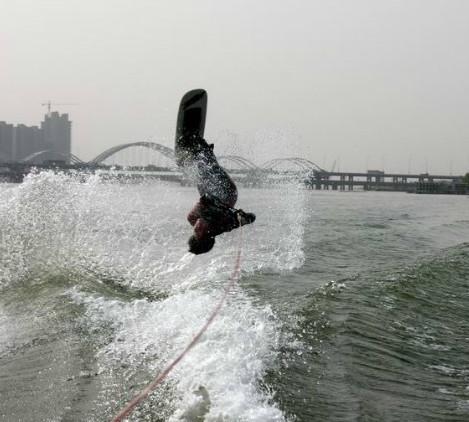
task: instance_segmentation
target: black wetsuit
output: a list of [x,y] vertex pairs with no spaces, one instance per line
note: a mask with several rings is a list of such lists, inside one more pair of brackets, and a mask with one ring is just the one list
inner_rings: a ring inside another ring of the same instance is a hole
[[238,197],[237,189],[235,184],[231,178],[218,162],[213,151],[213,145],[208,145],[206,141],[200,138],[191,137],[187,142],[187,149],[191,148],[192,156],[192,162],[196,167],[197,186],[200,195],[200,199],[190,212],[188,216],[188,220],[194,227],[195,236],[199,237],[207,235],[213,237],[243,225],[252,223],[255,219],[255,215],[251,213],[246,213],[242,210],[238,210],[234,208]]

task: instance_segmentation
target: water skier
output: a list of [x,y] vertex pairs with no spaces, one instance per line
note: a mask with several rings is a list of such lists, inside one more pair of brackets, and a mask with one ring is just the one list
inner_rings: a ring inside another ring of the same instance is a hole
[[199,200],[190,211],[187,217],[188,221],[194,228],[194,233],[189,239],[189,252],[196,254],[206,253],[212,249],[215,243],[215,237],[221,234],[232,230],[242,225],[253,223],[256,217],[253,213],[247,213],[240,209],[234,209],[238,195],[236,185],[216,159],[213,149],[213,144],[209,144],[201,137],[194,134],[180,136],[176,144],[176,162],[180,167],[195,166],[197,185],[200,196]]

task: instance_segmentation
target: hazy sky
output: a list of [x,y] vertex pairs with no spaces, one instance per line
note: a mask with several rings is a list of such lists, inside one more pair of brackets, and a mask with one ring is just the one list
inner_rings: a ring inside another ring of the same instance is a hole
[[68,112],[73,123],[73,151],[83,159],[91,159],[107,148],[126,142],[153,140],[172,147],[178,103],[184,92],[193,88],[206,88],[210,97],[205,137],[215,142],[218,153],[242,155],[260,164],[271,158],[301,156],[329,168],[336,159],[341,170],[359,171],[384,167],[388,171],[446,173],[460,174],[469,170],[469,1],[465,0],[166,0],[0,0],[0,119],[12,123],[39,124],[47,109],[40,104],[47,101],[80,104],[75,106],[56,106],[57,111]]

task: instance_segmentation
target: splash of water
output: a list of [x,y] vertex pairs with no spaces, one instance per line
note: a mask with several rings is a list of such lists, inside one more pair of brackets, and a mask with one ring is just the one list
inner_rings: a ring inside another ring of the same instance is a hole
[[[185,214],[197,197],[193,189],[158,184],[138,185],[103,182],[99,175],[81,176],[40,173],[28,176],[23,184],[2,191],[6,199],[0,209],[0,230],[2,234],[0,283],[12,289],[26,279],[29,284],[64,283],[59,295],[69,302],[70,308],[83,310],[78,314],[65,314],[61,317],[85,334],[86,340],[95,344],[96,373],[102,385],[95,405],[107,418],[182,349],[202,324],[217,300],[230,272],[237,239],[231,234],[220,236],[212,253],[196,258],[186,252],[186,240],[191,230],[185,221]],[[175,370],[161,392],[154,393],[166,403],[160,410],[171,420],[189,419],[201,414],[207,420],[285,420],[284,415],[273,400],[272,392],[259,384],[265,372],[274,368],[281,343],[281,323],[268,304],[255,301],[244,292],[241,284],[234,292],[227,305],[201,342]],[[271,191],[242,191],[240,196],[258,216],[256,224],[248,228],[243,255],[243,277],[266,269],[279,273],[300,266],[303,261],[303,222],[305,214],[301,191],[289,186],[273,196]],[[154,413],[154,400],[140,410],[147,416]]]

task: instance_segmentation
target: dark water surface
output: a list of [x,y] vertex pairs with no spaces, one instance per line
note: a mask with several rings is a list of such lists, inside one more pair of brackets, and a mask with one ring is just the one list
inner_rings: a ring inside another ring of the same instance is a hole
[[[207,334],[162,384],[127,419],[136,421],[469,421],[469,199],[463,196],[422,196],[396,193],[304,191],[292,185],[274,189],[241,189],[239,206],[257,214],[257,223],[244,229],[241,280]],[[83,181],[46,173],[29,177],[22,185],[0,185],[0,421],[108,421],[188,343],[217,302],[234,266],[238,237],[236,231],[220,237],[213,252],[197,258],[186,253],[186,241],[191,232],[184,215],[197,198],[195,189],[168,185],[133,185],[102,183],[97,176]]]

